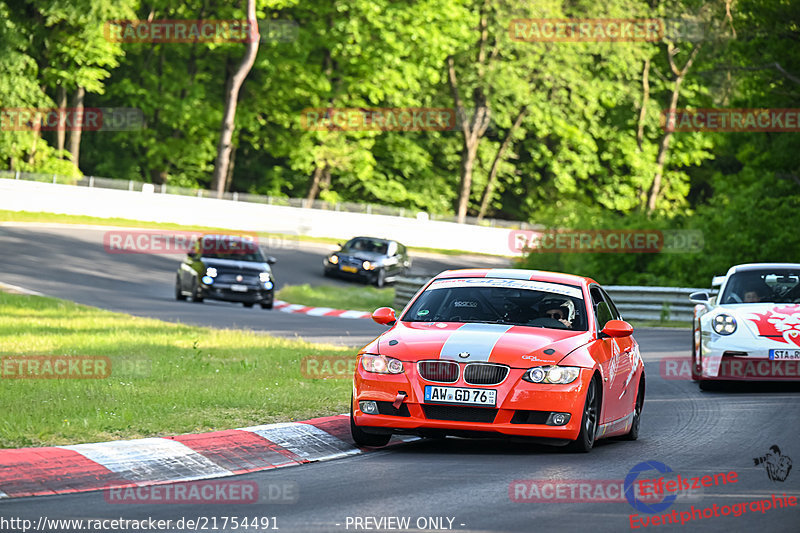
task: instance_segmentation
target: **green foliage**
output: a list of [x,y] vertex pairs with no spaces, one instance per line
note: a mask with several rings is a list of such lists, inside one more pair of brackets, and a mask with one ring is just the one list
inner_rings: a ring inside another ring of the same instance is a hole
[[[400,2],[389,0],[262,0],[257,3],[258,19],[296,23],[296,35],[260,43],[257,59],[242,88],[236,116],[231,190],[297,197],[307,196],[315,170],[326,169],[317,197],[329,201],[369,202],[451,215],[459,194],[464,140],[463,131],[308,131],[299,120],[305,108],[454,107],[447,60],[452,59],[469,121],[477,101],[485,100],[492,121],[478,144],[468,211],[477,215],[497,153],[507,136],[511,141],[499,164],[487,216],[575,228],[628,228],[699,229],[707,238],[703,254],[663,254],[645,257],[606,254],[599,259],[581,253],[571,258],[531,257],[526,262],[594,273],[599,278],[627,282],[705,285],[707,276],[741,260],[792,259],[796,237],[788,230],[800,193],[796,133],[674,133],[664,155],[662,185],[651,217],[642,216],[666,135],[662,120],[676,86],[677,73],[696,49],[697,53],[678,90],[677,108],[730,107],[797,108],[800,94],[800,3],[785,1],[736,0],[727,15],[726,0],[542,0],[538,1],[432,0]],[[109,19],[243,19],[245,4],[124,0],[0,0],[0,107],[52,107],[63,89],[70,97],[78,86],[87,90],[86,105],[142,108],[147,127],[131,132],[83,132],[80,171],[55,149],[55,133],[0,130],[0,167],[70,175],[86,174],[208,188],[217,150],[226,84],[244,51],[244,43],[111,43],[102,32]],[[512,19],[567,18],[663,18],[668,32],[657,42],[521,42],[512,39],[508,29]],[[511,127],[522,108],[528,110],[518,128]]]

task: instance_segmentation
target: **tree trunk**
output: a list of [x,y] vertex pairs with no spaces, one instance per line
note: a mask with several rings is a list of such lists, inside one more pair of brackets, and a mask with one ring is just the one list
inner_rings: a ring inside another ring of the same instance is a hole
[[250,33],[245,54],[236,72],[231,79],[226,91],[224,113],[212,182],[216,191],[217,198],[221,198],[225,189],[225,179],[228,174],[228,168],[230,160],[232,137],[235,125],[235,117],[240,89],[255,60],[258,49],[259,39],[255,9],[255,0],[247,0],[247,6],[248,20],[250,24]]
[[510,144],[513,133],[520,125],[527,111],[527,106],[523,106],[511,127],[507,132],[504,140],[499,148],[492,164],[489,176],[482,200],[478,215],[478,221],[482,220],[485,215],[488,205],[493,193],[500,162],[503,160],[504,154]]
[[310,207],[310,206],[315,199],[319,191],[320,186],[320,182],[323,172],[323,165],[318,165],[315,169],[312,177],[312,181],[306,199],[306,207]]
[[[82,128],[76,127],[70,131],[69,144],[69,150],[73,164],[79,168],[79,156]],[[84,99],[85,91],[83,87],[78,87],[76,91],[73,103],[73,113],[79,116],[83,116],[84,104]]]
[[57,145],[56,147],[58,151],[63,151],[65,146],[66,132],[66,128],[61,126],[62,121],[65,121],[65,115],[67,104],[67,94],[66,89],[63,84],[59,87],[58,98],[59,120],[59,125],[57,129]]
[[695,47],[686,63],[681,70],[676,67],[673,58],[677,50],[670,44],[668,48],[668,56],[671,68],[676,77],[669,108],[666,115],[667,121],[665,124],[665,133],[661,141],[657,158],[657,169],[648,195],[647,210],[648,215],[654,211],[661,191],[661,185],[665,163],[673,133],[667,125],[669,122],[669,118],[674,116],[677,106],[679,95],[680,87],[685,77],[702,45],[701,43]]

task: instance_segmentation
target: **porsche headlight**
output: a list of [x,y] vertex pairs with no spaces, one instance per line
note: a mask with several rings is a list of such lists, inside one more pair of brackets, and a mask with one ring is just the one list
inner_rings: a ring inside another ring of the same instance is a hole
[[266,282],[271,281],[270,278],[270,274],[267,272],[262,272],[260,273],[259,274],[259,280],[262,282]]
[[580,373],[580,367],[552,366],[544,366],[542,367],[535,367],[530,369],[523,374],[522,379],[532,383],[565,384],[571,383],[577,379]]
[[717,334],[724,335],[729,335],[735,332],[737,328],[737,323],[733,316],[724,313],[715,316],[712,320],[712,328]]
[[213,267],[208,267],[206,270],[206,275],[213,278],[217,276],[217,269]]
[[363,354],[361,359],[361,363],[364,370],[371,373],[390,374],[400,374],[404,372],[403,364],[400,360],[380,355]]
[[328,262],[331,264],[335,264],[334,265],[339,263],[339,257],[336,255],[332,255],[328,258]]
[[374,265],[368,261],[364,261],[362,264],[363,269],[366,270],[371,270],[375,268],[375,265]]

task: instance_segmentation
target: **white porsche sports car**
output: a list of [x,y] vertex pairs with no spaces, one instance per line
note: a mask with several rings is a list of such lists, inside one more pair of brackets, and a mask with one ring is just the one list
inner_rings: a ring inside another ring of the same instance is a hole
[[715,276],[711,285],[720,287],[718,295],[712,298],[707,292],[694,292],[689,298],[695,305],[693,328],[692,377],[704,390],[713,380],[759,380],[763,381],[800,380],[800,263],[757,263],[738,265],[730,268],[725,276]]

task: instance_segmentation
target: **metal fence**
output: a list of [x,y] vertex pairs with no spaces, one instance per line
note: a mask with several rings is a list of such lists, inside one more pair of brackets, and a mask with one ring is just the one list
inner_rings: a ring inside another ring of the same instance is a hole
[[[694,305],[689,300],[689,295],[694,292],[704,291],[712,295],[717,292],[708,289],[665,287],[622,286],[604,286],[606,290],[625,319],[637,320],[676,321],[690,322],[693,318],[693,311]],[[410,277],[399,278],[395,286],[395,298],[393,304],[397,310],[404,308],[407,303],[431,277]]]
[[[360,213],[393,216],[437,221],[456,222],[457,216],[422,212],[415,209],[350,202],[340,202],[334,203],[317,200],[310,202],[303,198],[294,198],[234,192],[225,192],[221,198],[225,200],[343,212]],[[182,187],[165,184],[153,184],[130,180],[107,178],[91,176],[65,176],[53,174],[23,172],[19,171],[0,170],[0,178],[24,180],[50,183],[163,194],[169,194],[207,198],[216,198],[216,191]],[[519,221],[511,221],[485,218],[479,221],[476,217],[466,217],[466,223],[479,226],[527,230],[540,229],[542,226]]]

